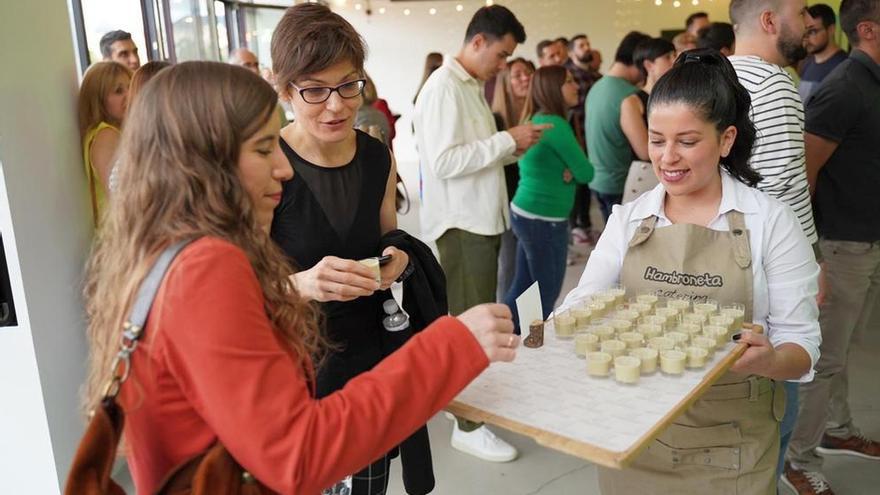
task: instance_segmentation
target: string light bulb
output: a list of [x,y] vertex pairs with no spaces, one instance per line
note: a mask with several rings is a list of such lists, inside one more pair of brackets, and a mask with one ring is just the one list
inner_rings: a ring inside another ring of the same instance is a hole
[[462,12],[464,7],[463,6],[462,4],[458,4],[457,6],[456,4],[456,11],[461,12]]

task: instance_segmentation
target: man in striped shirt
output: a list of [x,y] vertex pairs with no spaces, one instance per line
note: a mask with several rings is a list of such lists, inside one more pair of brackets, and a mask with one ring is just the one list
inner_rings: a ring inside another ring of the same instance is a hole
[[[751,118],[757,130],[757,137],[749,164],[764,177],[757,188],[789,205],[798,217],[805,235],[813,245],[817,260],[821,262],[817,233],[814,223],[806,166],[804,136],[804,108],[791,76],[782,68],[796,63],[807,55],[803,43],[805,28],[806,0],[731,0],[730,16],[736,34],[735,53],[730,59],[737,73],[740,83],[749,91],[752,101]],[[780,427],[781,447],[777,474],[781,476],[784,463],[784,453],[793,430],[798,410],[797,394],[799,385],[794,382],[784,382],[787,399],[785,416]],[[815,494],[825,494],[820,488]]]
[[735,55],[730,58],[744,87],[750,92],[752,100],[752,120],[758,130],[758,137],[754,147],[750,165],[764,177],[757,188],[791,206],[797,215],[808,239],[815,244],[818,239],[812,214],[805,162],[804,135],[804,111],[800,97],[791,77],[783,68],[797,62],[807,55],[803,45],[805,0],[732,0],[729,11],[736,30]]

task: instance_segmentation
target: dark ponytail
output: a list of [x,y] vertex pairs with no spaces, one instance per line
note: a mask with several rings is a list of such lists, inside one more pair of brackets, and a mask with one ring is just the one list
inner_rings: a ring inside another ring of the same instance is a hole
[[682,103],[692,107],[698,115],[715,125],[718,131],[722,132],[731,125],[737,129],[737,135],[729,154],[722,162],[722,166],[735,178],[752,187],[756,186],[763,178],[748,164],[756,137],[756,130],[750,118],[751,99],[749,93],[740,83],[733,67],[724,55],[713,49],[688,50],[680,55],[673,66],[657,83],[651,93],[648,105],[649,114],[653,106],[661,104]]

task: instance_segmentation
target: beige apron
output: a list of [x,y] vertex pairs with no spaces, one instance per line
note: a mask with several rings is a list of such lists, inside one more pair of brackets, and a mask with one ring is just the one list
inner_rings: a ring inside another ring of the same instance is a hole
[[622,203],[625,204],[636,199],[646,192],[652,190],[659,182],[654,172],[651,162],[636,160],[631,163],[627,176],[622,197]]
[[[779,448],[779,425],[784,409],[784,392],[767,379],[727,372],[701,398],[666,429],[624,470],[600,468],[599,478],[602,495],[626,494],[772,495],[776,493],[775,473]],[[746,305],[745,321],[752,321],[753,287],[749,239],[742,212],[730,211],[726,215],[731,231],[717,231],[696,225],[678,224],[656,229],[657,216],[652,216],[641,223],[631,241],[622,266],[621,281],[630,297],[647,288],[664,297],[687,297],[697,302],[713,299],[722,304],[741,303]]]

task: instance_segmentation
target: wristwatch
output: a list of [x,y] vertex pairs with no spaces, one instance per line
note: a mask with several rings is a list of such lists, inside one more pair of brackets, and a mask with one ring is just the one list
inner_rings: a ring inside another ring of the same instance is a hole
[[409,278],[415,270],[414,264],[410,261],[403,272],[401,274],[396,280],[396,282],[402,282]]

